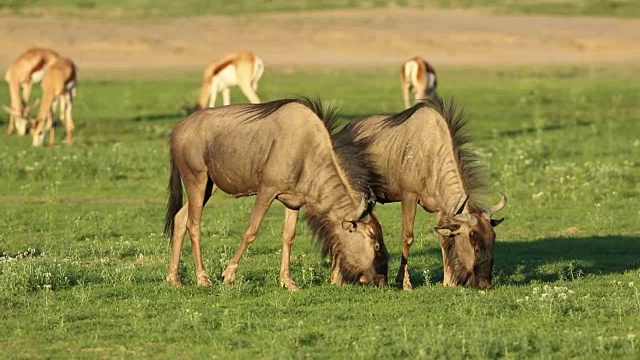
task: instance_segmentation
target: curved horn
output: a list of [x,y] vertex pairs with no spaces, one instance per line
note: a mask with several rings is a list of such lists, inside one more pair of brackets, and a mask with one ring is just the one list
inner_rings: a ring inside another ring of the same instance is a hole
[[24,111],[23,109],[25,115],[28,115],[34,107],[38,105],[40,101],[40,99],[37,99],[32,102],[32,103],[25,106]]
[[353,213],[344,220],[351,221],[357,221],[361,219],[364,213],[367,209],[367,201],[366,201],[364,196],[361,196],[361,201],[358,207],[354,213]]
[[454,216],[455,221],[456,220],[465,223],[471,226],[475,226],[476,225],[478,221],[476,217],[471,214],[458,214]]
[[15,112],[13,109],[6,105],[3,105],[3,109],[8,113],[12,115],[16,113]]
[[498,194],[501,198],[501,200],[487,211],[487,214],[489,218],[500,210],[505,206],[507,202],[507,198],[502,192],[498,192]]
[[469,197],[469,195],[462,194],[458,200],[450,211],[451,216],[452,215],[456,215],[461,214],[468,201]]

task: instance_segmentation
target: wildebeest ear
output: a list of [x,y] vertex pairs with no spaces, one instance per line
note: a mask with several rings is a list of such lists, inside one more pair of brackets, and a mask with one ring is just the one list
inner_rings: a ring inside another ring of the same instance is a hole
[[490,223],[492,227],[496,227],[497,226],[504,221],[504,218],[499,218],[501,219],[490,219]]
[[447,237],[453,236],[459,234],[460,224],[450,224],[440,227],[434,227],[434,229],[438,234],[442,236]]
[[342,222],[342,226],[344,230],[346,230],[350,232],[353,232],[357,227],[357,223],[354,221],[343,220]]

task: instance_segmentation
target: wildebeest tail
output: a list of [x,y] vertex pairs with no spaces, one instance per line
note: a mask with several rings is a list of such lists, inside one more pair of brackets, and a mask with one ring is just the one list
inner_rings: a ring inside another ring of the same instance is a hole
[[164,229],[163,234],[171,239],[173,233],[175,216],[183,205],[183,198],[182,183],[178,169],[172,157],[170,161],[171,171],[168,188],[168,194]]

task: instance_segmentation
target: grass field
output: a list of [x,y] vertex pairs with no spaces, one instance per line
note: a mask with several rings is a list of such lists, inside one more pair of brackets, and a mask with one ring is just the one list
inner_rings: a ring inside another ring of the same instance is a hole
[[[498,226],[493,289],[443,288],[440,252],[432,229],[436,217],[419,211],[410,263],[414,292],[354,286],[330,286],[328,261],[321,258],[300,221],[292,258],[292,276],[304,290],[293,294],[278,287],[283,206],[275,204],[241,263],[236,286],[224,286],[216,276],[213,288],[196,288],[190,246],[185,243],[181,273],[186,286],[176,290],[163,282],[170,248],[161,234],[168,170],[166,141],[172,126],[183,118],[175,106],[182,99],[195,100],[200,76],[162,78],[151,75],[137,81],[115,76],[81,77],[75,109],[76,145],[61,146],[62,128],[58,127],[56,147],[33,149],[29,139],[5,136],[6,118],[1,117],[0,166],[0,252],[7,254],[0,261],[0,358],[66,357],[131,358],[145,357],[298,358],[465,358],[571,358],[636,358],[640,347],[640,232],[640,125],[638,68],[563,68],[463,69],[439,68],[440,94],[453,97],[467,109],[475,147],[488,167],[491,192],[504,191],[509,198],[503,225]],[[265,73],[259,93],[265,101],[297,94],[317,96],[340,105],[345,119],[402,109],[397,68],[360,71],[314,69]],[[217,193],[205,209],[203,223],[203,255],[210,274],[219,276],[232,255],[247,221],[253,198],[236,199]],[[390,279],[399,265],[400,206],[390,204],[376,207],[391,255]],[[0,99],[8,99],[6,87],[0,87]],[[231,100],[242,98],[236,90]]]
[[33,16],[64,16],[108,18],[158,18],[203,15],[234,15],[260,12],[367,8],[392,6],[397,7],[424,8],[480,9],[502,13],[525,14],[579,15],[599,16],[640,17],[640,0],[516,0],[344,0],[271,0],[267,1],[241,0],[232,1],[220,0],[207,1],[203,0],[184,0],[179,2],[164,0],[159,1],[147,0],[3,0],[0,4],[0,11],[10,14]]

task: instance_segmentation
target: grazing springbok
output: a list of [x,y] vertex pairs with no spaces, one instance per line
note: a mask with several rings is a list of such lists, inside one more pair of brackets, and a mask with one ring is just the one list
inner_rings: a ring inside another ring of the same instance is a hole
[[[26,106],[29,100],[33,84],[41,81],[48,67],[60,57],[55,51],[44,48],[30,48],[19,56],[9,67],[4,75],[9,89],[10,99],[10,107],[5,106],[5,110],[9,113],[9,122],[7,134],[12,134],[15,129],[20,136],[25,136],[28,124],[27,118],[30,111],[34,105]],[[19,94],[22,89],[22,96]]]
[[72,105],[76,94],[77,76],[77,69],[74,63],[70,59],[61,57],[50,66],[42,81],[42,98],[37,116],[35,120],[29,119],[31,125],[32,143],[33,146],[41,146],[44,140],[45,132],[49,131],[49,145],[53,145],[55,141],[54,133],[53,118],[56,106],[59,106],[59,116],[65,127],[65,142],[72,145],[73,139],[73,131],[75,127],[72,115]]
[[474,287],[487,288],[492,284],[493,250],[495,238],[494,227],[501,223],[504,219],[491,219],[492,215],[504,207],[507,198],[500,192],[501,201],[487,210],[477,202],[478,193],[485,188],[476,154],[464,146],[471,140],[464,134],[466,121],[462,112],[457,112],[453,101],[448,105],[437,95],[395,115],[376,115],[353,121],[336,136],[368,144],[368,153],[376,163],[376,171],[380,173],[382,185],[374,189],[377,201],[381,203],[401,202],[402,216],[402,257],[396,280],[405,289],[411,289],[407,262],[414,235],[414,224],[417,204],[430,213],[438,212],[438,222],[435,230],[439,234],[443,260],[445,286],[469,285]]
[[402,91],[405,108],[410,108],[409,93],[413,92],[416,103],[417,102],[434,96],[436,91],[437,81],[435,70],[429,63],[419,56],[417,56],[403,63],[401,71],[401,75]]
[[189,113],[197,110],[215,106],[218,91],[222,93],[223,105],[230,105],[230,86],[238,86],[251,103],[255,104],[262,102],[256,93],[258,86],[258,82],[262,76],[264,71],[264,61],[256,55],[249,52],[241,52],[239,53],[230,54],[215,62],[205,69],[203,76],[203,80],[196,105],[192,108],[184,105],[180,106]]
[[[181,285],[178,270],[180,251],[186,230],[191,241],[198,286],[209,286],[211,282],[202,262],[200,247],[200,225],[202,209],[217,188],[235,197],[257,195],[247,228],[236,252],[223,273],[225,283],[234,283],[239,262],[246,249],[255,238],[262,220],[275,198],[285,205],[285,214],[280,279],[281,286],[291,290],[299,289],[290,276],[290,250],[294,237],[298,211],[304,205],[306,209],[305,218],[322,247],[323,255],[331,254],[333,258],[332,283],[352,282],[381,285],[386,284],[388,257],[379,222],[370,210],[375,203],[370,185],[376,178],[372,163],[367,163],[364,142],[342,143],[332,138],[337,118],[335,110],[325,112],[318,101],[301,98],[282,100],[261,104],[240,104],[197,111],[175,127],[170,137],[170,154],[171,172],[164,233],[172,238],[172,250],[166,280],[173,285]],[[186,189],[187,201],[183,204],[182,183]]]

